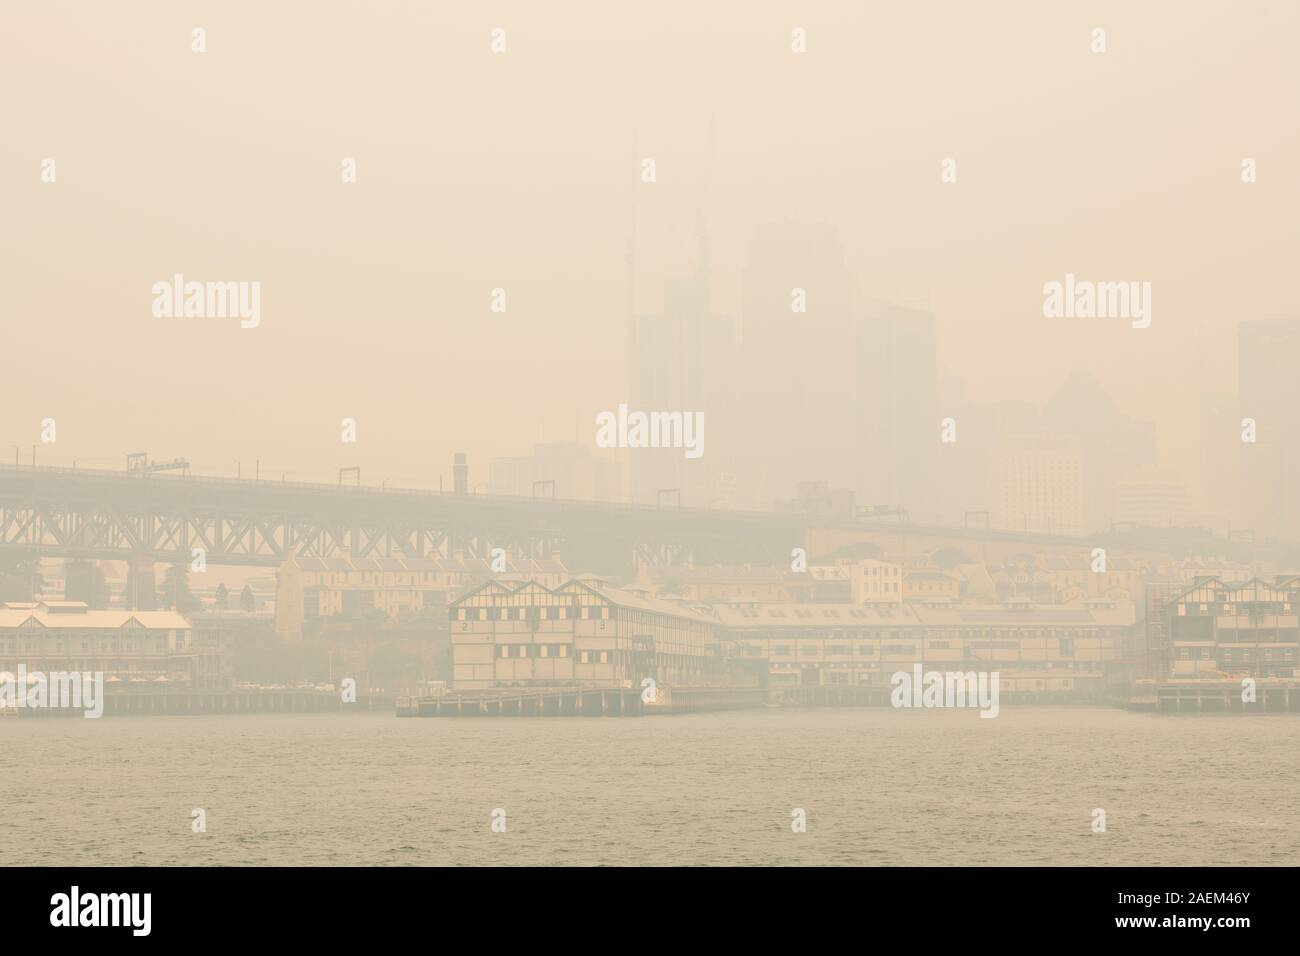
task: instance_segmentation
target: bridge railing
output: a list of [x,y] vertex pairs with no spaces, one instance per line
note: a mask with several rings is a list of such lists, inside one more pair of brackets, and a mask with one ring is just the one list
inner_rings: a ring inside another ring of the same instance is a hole
[[746,519],[799,518],[771,512],[730,509],[714,509],[613,502],[557,497],[540,497],[494,494],[462,494],[442,490],[325,483],[277,480],[270,478],[228,478],[216,476],[167,474],[158,472],[142,474],[115,470],[0,464],[0,474],[24,475],[35,478],[42,475],[84,478],[97,478],[127,482],[160,482],[248,489],[291,489],[320,494],[357,494],[382,498],[396,497],[469,500],[547,506],[579,506],[616,512],[630,510],[646,513],[669,511],[677,514]]

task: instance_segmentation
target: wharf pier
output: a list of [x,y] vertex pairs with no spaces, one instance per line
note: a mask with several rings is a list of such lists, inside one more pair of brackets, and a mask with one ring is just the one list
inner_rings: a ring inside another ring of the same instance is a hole
[[431,696],[399,697],[396,703],[397,717],[465,717],[494,716],[517,717],[580,716],[641,716],[644,708],[639,690],[619,687],[565,687],[567,688],[501,689],[445,693]]
[[582,716],[648,716],[762,707],[766,700],[766,691],[757,687],[695,687],[659,688],[652,702],[644,702],[640,688],[607,687],[501,688],[462,692],[450,692],[437,695],[398,698],[396,712],[398,717],[468,717],[491,716],[522,717]]
[[1254,678],[1254,701],[1243,701],[1244,678],[1189,678],[1159,681],[1147,679],[1135,681],[1127,703],[1128,709],[1161,713],[1220,713],[1265,714],[1300,713],[1300,678]]
[[[217,714],[272,713],[309,713],[391,711],[396,699],[392,694],[359,694],[355,703],[343,703],[340,692],[300,689],[279,689],[260,688],[232,690],[156,690],[121,692],[105,691],[103,716],[211,715]],[[7,715],[25,719],[63,717],[83,718],[85,711],[79,708],[15,708],[8,708]]]
[[[893,688],[888,685],[837,685],[831,686],[788,687],[772,693],[771,705],[787,707],[890,707]],[[1061,689],[1018,689],[1011,679],[1000,686],[999,705],[1036,706],[1111,705],[1114,697],[1102,688]]]

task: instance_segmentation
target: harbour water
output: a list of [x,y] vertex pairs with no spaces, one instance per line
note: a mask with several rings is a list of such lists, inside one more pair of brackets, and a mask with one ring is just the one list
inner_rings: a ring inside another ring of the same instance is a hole
[[[903,711],[875,708],[740,711],[630,720],[613,718],[398,720],[390,714],[269,714],[0,722],[0,841],[7,865],[473,865],[477,864],[1140,865],[1300,865],[1300,720],[1293,716],[1155,715],[1104,708],[1007,708],[993,721],[971,711]],[[792,810],[806,811],[807,831],[791,832]],[[1106,833],[1093,833],[1094,809],[1106,811]],[[495,809],[505,810],[505,832],[494,832],[490,823]],[[192,832],[193,810],[204,810],[207,832]]]

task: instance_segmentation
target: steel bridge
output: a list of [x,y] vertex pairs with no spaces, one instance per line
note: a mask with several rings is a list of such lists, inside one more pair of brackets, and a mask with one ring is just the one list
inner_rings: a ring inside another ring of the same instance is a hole
[[756,563],[789,562],[792,548],[802,546],[806,532],[799,516],[419,491],[358,486],[9,465],[0,467],[0,551],[69,558],[134,559],[189,563],[199,548],[208,564],[278,566],[294,553],[325,558],[346,553],[354,557],[424,557],[455,554],[487,558],[496,547],[515,557],[561,556],[570,567],[625,569],[640,563]]
[[1253,559],[1278,548],[1219,541],[1171,542],[1113,532],[1086,538],[807,515],[654,506],[251,479],[228,479],[138,470],[132,472],[0,465],[0,553],[73,558],[189,562],[200,547],[207,563],[276,567],[295,552],[309,556],[400,557],[465,556],[489,558],[497,547],[516,558],[560,556],[569,568],[615,574],[646,564],[789,565],[792,549],[803,546],[810,557],[832,553],[842,545],[868,541],[897,552],[959,548],[981,561],[1026,552],[1080,553],[1100,544],[1136,553],[1249,553]]

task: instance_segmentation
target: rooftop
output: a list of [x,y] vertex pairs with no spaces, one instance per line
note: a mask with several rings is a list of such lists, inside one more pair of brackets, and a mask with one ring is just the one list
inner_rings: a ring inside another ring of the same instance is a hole
[[131,626],[152,630],[189,629],[191,625],[187,619],[177,612],[169,610],[94,609],[81,602],[52,601],[48,602],[11,602],[0,605],[0,629],[16,629],[29,624],[35,624],[46,629],[118,629]]

